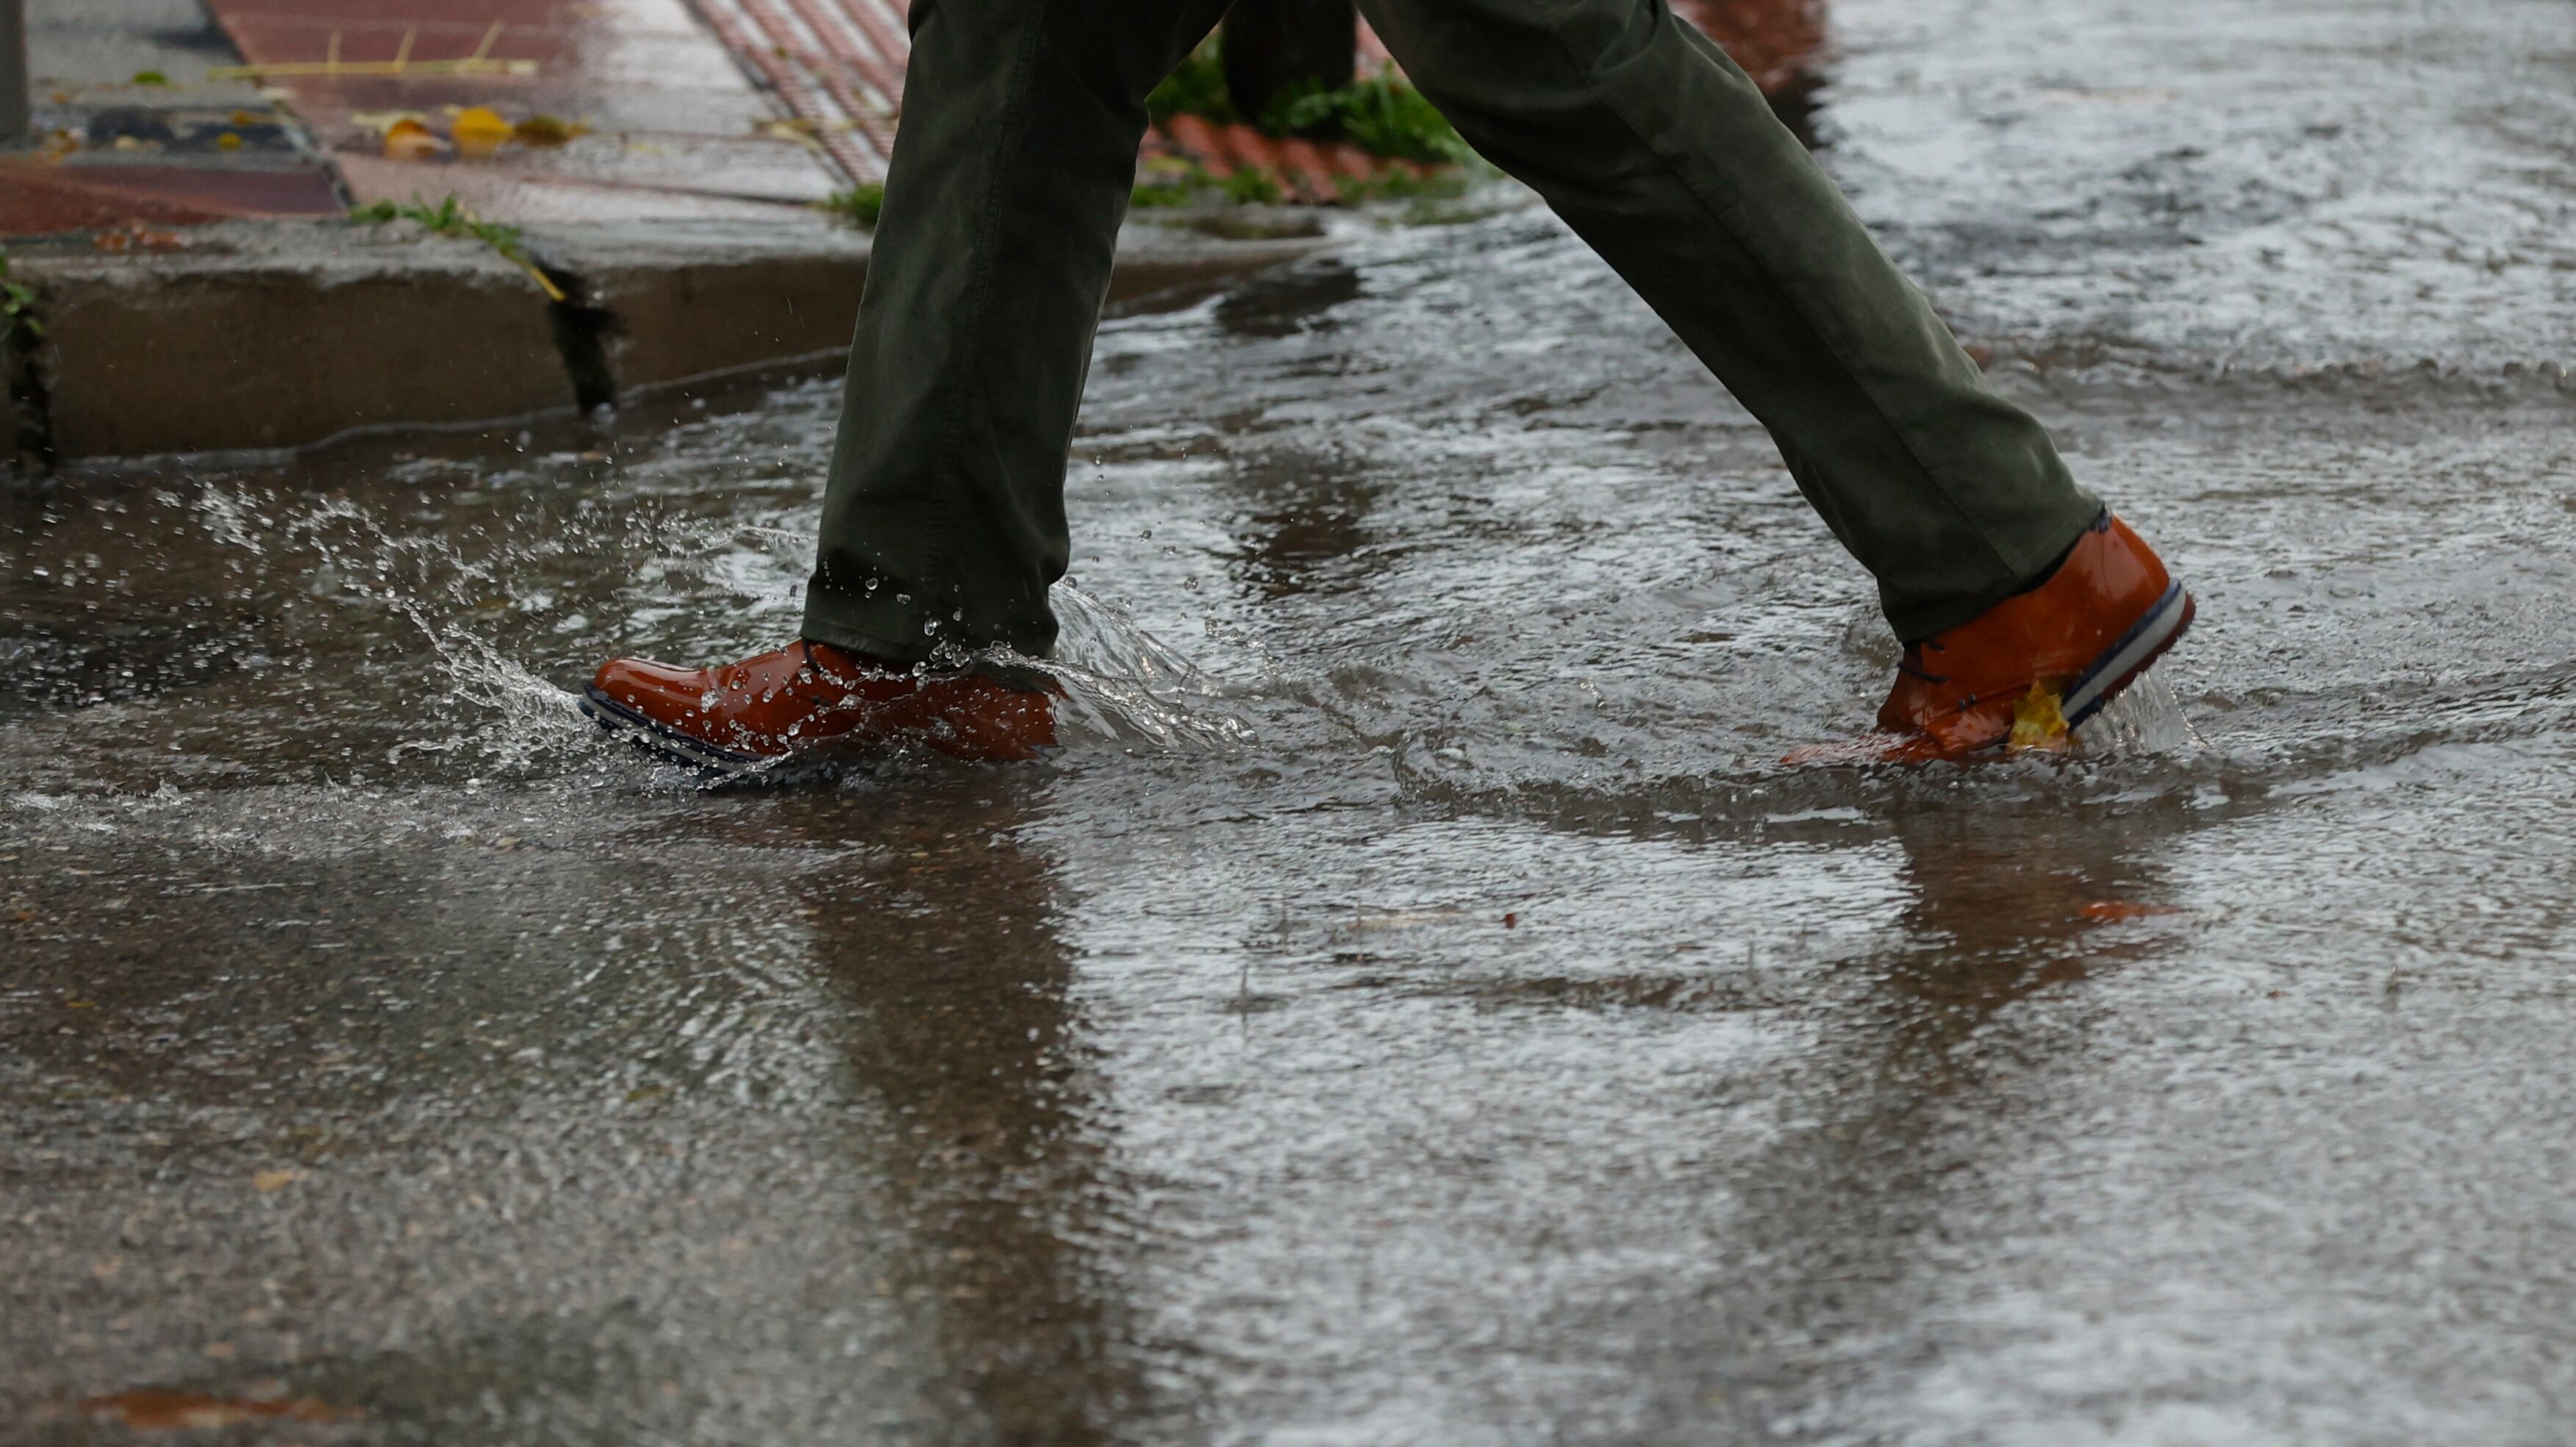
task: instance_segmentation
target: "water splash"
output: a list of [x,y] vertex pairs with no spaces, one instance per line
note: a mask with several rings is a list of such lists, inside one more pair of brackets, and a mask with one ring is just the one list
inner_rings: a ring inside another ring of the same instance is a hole
[[1050,595],[1060,626],[1056,657],[1046,660],[1013,659],[1017,664],[1042,670],[1065,686],[1068,701],[1062,716],[1076,731],[1131,747],[1163,752],[1230,752],[1252,746],[1256,736],[1249,722],[1227,707],[1227,686],[1135,624],[1122,609],[1059,582]]
[[2137,679],[2087,721],[2077,733],[2077,744],[2085,757],[2100,759],[2185,756],[2206,752],[2210,746],[2191,724],[2162,669],[2155,669]]

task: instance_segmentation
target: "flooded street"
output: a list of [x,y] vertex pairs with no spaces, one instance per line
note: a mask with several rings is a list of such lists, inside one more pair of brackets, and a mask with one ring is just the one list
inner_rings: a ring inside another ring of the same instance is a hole
[[2576,303],[2576,19],[2564,4],[2236,0],[2189,8],[1840,0],[1816,130],[1831,169],[1981,357],[2199,596],[2197,630],[2074,756],[1911,770],[1787,769],[1783,753],[1865,728],[1897,657],[1866,580],[1800,500],[1764,435],[1565,228],[1503,186],[1439,214],[1343,216],[1334,254],[1103,329],[1069,496],[1076,537],[1059,670],[1077,701],[1070,749],[1028,769],[901,759],[787,786],[706,790],[582,721],[572,691],[612,652],[708,662],[793,633],[838,389],[819,380],[591,430],[362,442],[287,465],[96,471],[0,507],[0,1443],[90,1443],[232,1424],[230,1440],[394,1443],[2199,1444],[2563,1443],[2576,1409]]

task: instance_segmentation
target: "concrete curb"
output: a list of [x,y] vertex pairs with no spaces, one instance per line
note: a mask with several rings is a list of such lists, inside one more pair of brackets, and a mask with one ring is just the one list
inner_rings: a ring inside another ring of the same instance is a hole
[[[190,230],[186,251],[106,255],[85,242],[13,247],[13,275],[36,288],[45,342],[12,358],[18,441],[4,455],[22,471],[69,459],[304,448],[350,431],[449,426],[601,404],[773,363],[831,368],[846,351],[867,272],[868,238],[819,218],[790,228],[723,222],[530,227],[527,250],[568,297],[552,303],[523,269],[477,242],[427,235],[411,225],[241,222]],[[1318,251],[1327,237],[1226,241],[1151,225],[1122,235],[1110,299],[1129,306],[1160,293],[1182,296]]]

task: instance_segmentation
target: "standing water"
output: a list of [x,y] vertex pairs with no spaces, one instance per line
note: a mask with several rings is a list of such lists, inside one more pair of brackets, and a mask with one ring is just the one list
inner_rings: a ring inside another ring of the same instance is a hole
[[1073,747],[1047,766],[988,770],[902,757],[785,787],[707,789],[583,723],[571,692],[612,652],[712,662],[790,637],[838,389],[813,382],[622,430],[348,448],[279,467],[98,472],[10,503],[0,538],[0,1042],[1,1438],[72,1443],[170,1420],[381,1442],[2554,1443],[2576,1405],[2576,1083],[2563,1064],[2576,1019],[2576,420],[2565,369],[2576,328],[2576,51],[2557,3],[1987,7],[1843,0],[1824,155],[1891,248],[2201,598],[2199,630],[2072,755],[1913,770],[1787,769],[1783,753],[1865,728],[1896,656],[1861,576],[1799,501],[1760,431],[1559,224],[1505,193],[1458,217],[1356,217],[1335,256],[1104,329],[1071,480],[1075,574],[1059,592]]

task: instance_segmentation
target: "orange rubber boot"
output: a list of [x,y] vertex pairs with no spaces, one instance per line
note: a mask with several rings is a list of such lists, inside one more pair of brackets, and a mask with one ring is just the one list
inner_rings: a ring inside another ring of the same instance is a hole
[[1894,687],[1878,715],[1883,734],[1856,751],[1827,748],[1792,754],[1790,762],[1915,762],[1959,758],[2002,743],[2013,733],[2017,709],[2038,689],[2053,696],[2067,731],[2084,723],[2178,641],[2193,620],[2196,605],[2145,542],[2107,511],[2084,533],[2045,583],[2003,600],[1971,621],[1905,648]]
[[580,706],[604,727],[631,730],[651,748],[691,764],[731,769],[773,761],[806,751],[914,742],[951,757],[978,762],[1007,762],[1033,759],[1056,744],[1052,692],[1014,689],[974,673],[923,673],[880,665],[828,644],[800,640],[785,648],[714,668],[689,670],[640,659],[612,659],[598,670]]

